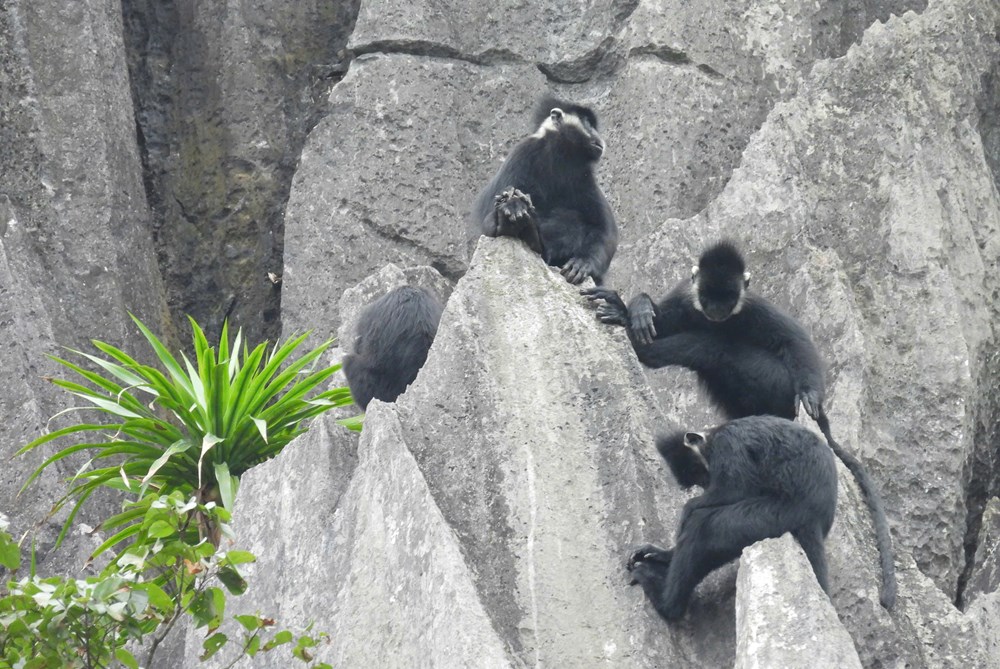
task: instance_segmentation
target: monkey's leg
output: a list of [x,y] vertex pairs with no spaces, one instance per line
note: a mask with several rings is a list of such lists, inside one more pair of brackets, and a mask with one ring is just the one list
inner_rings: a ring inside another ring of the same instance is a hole
[[818,522],[792,533],[802,548],[809,560],[819,584],[825,592],[829,594],[828,570],[826,558],[824,537],[820,526]]
[[688,510],[678,536],[677,543],[661,596],[654,604],[664,618],[671,620],[681,617],[696,586],[712,571],[739,557],[744,548],[762,539],[776,537],[788,530],[781,507],[786,502],[765,497],[750,497],[725,506],[700,506]]

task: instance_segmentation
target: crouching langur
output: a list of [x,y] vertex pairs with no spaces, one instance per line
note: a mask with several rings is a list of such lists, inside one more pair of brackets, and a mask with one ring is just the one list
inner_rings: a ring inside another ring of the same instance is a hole
[[797,321],[764,298],[748,290],[749,280],[742,254],[731,241],[722,241],[703,251],[689,281],[682,281],[657,304],[644,292],[626,305],[616,291],[600,288],[581,291],[589,300],[600,302],[596,313],[601,322],[625,326],[640,362],[653,369],[675,364],[693,370],[709,397],[727,419],[766,414],[794,420],[799,404],[818,424],[832,450],[852,472],[867,501],[873,519],[882,572],[881,604],[891,610],[897,595],[890,533],[878,489],[861,463],[834,440],[823,404],[825,397],[825,375],[820,356],[808,333]]
[[353,353],[346,356],[343,362],[343,369],[356,404],[364,411],[373,398],[392,403],[415,379],[426,358],[436,333],[443,308],[435,296],[424,288],[402,286],[391,291],[369,305],[359,318]]
[[681,432],[657,439],[657,447],[681,487],[702,486],[705,492],[685,503],[673,549],[666,550],[649,544],[634,551],[627,564],[633,584],[639,583],[659,614],[670,622],[681,617],[696,586],[712,571],[739,557],[743,548],[761,540],[791,533],[802,547],[822,588],[828,592],[828,573],[824,542],[834,519],[837,495],[837,473],[832,453],[818,436],[796,422],[772,416],[754,416],[731,421],[704,434]]
[[477,232],[490,237],[507,236],[521,239],[549,265],[561,268],[562,275],[571,283],[578,284],[590,276],[599,285],[608,269],[618,244],[618,229],[610,207],[596,180],[594,169],[604,150],[604,143],[597,130],[597,117],[590,108],[547,97],[540,102],[535,115],[536,132],[520,141],[513,149],[499,171],[480,193],[473,208],[473,225]]

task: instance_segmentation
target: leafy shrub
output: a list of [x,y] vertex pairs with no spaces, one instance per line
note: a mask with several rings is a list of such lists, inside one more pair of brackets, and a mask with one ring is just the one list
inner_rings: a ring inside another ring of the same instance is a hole
[[[0,666],[29,669],[60,668],[139,667],[133,651],[144,649],[144,666],[149,666],[162,640],[186,614],[191,617],[196,628],[207,628],[201,659],[209,659],[229,642],[227,635],[217,630],[225,616],[226,594],[240,595],[247,588],[238,566],[256,559],[246,551],[219,551],[207,540],[189,544],[185,530],[194,514],[208,518],[228,536],[229,513],[213,502],[202,505],[176,491],[167,496],[150,493],[131,506],[142,513],[134,541],[97,576],[82,578],[26,576],[0,589]],[[326,635],[294,635],[291,631],[278,629],[273,620],[259,615],[234,616],[244,632],[239,640],[241,654],[252,656],[293,642],[292,655],[306,662],[313,660],[309,650]],[[6,530],[6,521],[0,517],[0,546],[17,548]],[[3,565],[16,570],[19,558]]]
[[[164,495],[177,491],[202,503],[214,501],[231,510],[241,474],[251,467],[276,455],[287,443],[306,430],[305,423],[325,411],[352,403],[349,389],[344,386],[316,392],[341,366],[312,369],[332,342],[328,341],[295,359],[293,355],[309,334],[297,336],[269,350],[266,342],[249,350],[238,331],[231,347],[227,327],[223,327],[216,354],[198,324],[191,318],[195,358],[194,364],[182,353],[183,367],[154,334],[133,315],[133,319],[152,348],[163,369],[143,365],[119,349],[97,340],[91,342],[105,357],[77,351],[72,352],[97,366],[102,373],[91,371],[62,358],[52,358],[81,377],[84,383],[52,378],[52,382],[90,404],[66,410],[95,409],[111,417],[111,423],[84,422],[45,434],[20,449],[19,455],[56,439],[79,433],[89,433],[102,438],[66,446],[45,460],[25,483],[25,488],[47,467],[82,450],[92,452],[90,463],[103,465],[83,468],[72,480],[68,493],[56,503],[53,513],[70,501],[76,500],[56,543],[61,542],[82,504],[100,486],[126,490],[141,497],[149,487]],[[115,535],[109,545],[139,531],[131,525]],[[339,421],[350,429],[360,430],[359,417]],[[118,526],[131,518],[128,511],[109,521]]]

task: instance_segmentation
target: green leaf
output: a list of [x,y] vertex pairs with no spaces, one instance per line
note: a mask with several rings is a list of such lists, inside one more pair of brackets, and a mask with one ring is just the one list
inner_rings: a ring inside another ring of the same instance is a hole
[[349,418],[339,419],[336,422],[341,425],[352,431],[361,432],[363,426],[364,414],[360,414]]
[[151,582],[146,582],[140,586],[145,590],[149,598],[150,603],[160,614],[165,614],[173,610],[175,606],[175,600],[157,585]]
[[130,314],[133,320],[136,324],[153,349],[157,357],[177,384],[184,390],[189,397],[193,397],[193,389],[190,383],[190,379],[186,376],[176,360],[163,345],[141,321],[133,315]]
[[228,640],[227,636],[221,632],[217,632],[206,639],[203,643],[203,648],[205,652],[198,658],[202,661],[205,661],[214,655],[219,649],[223,647]]
[[202,439],[201,451],[198,463],[198,487],[201,488],[203,484],[202,476],[204,455],[217,444],[223,441],[223,438],[210,434],[205,434]]
[[292,631],[282,630],[275,634],[275,636],[264,645],[263,650],[268,651],[280,645],[290,643],[293,639]]
[[116,649],[114,653],[116,659],[129,669],[138,669],[139,665],[135,658],[128,650],[123,647]]
[[267,431],[267,422],[259,418],[255,418],[251,416],[251,419],[255,425],[264,442],[266,443],[268,442]]
[[99,408],[109,413],[127,418],[142,418],[141,415],[127,409],[117,402],[94,395],[78,392],[74,392],[73,394],[78,396],[94,404]]
[[218,627],[221,622],[225,607],[225,595],[221,589],[213,587],[197,594],[190,603],[189,610],[196,622],[196,628],[207,625],[211,631]]
[[147,536],[154,538],[164,538],[174,535],[176,531],[174,527],[164,520],[157,520],[151,525],[147,531]]
[[239,486],[239,478],[230,475],[228,464],[224,462],[219,462],[214,465],[215,477],[219,487],[219,492],[222,504],[227,509],[233,510],[234,506],[234,499]]
[[234,595],[241,595],[247,590],[247,583],[235,567],[229,566],[220,569],[218,573],[218,578],[225,586],[228,591]]
[[232,550],[225,553],[225,561],[234,565],[255,562],[257,558],[254,554],[247,551]]
[[262,627],[263,627],[259,616],[246,614],[236,615],[233,617],[249,632],[254,632]]
[[11,571],[16,571],[20,566],[20,552],[19,547],[10,535],[5,531],[0,531],[0,565]]
[[151,464],[148,471],[142,479],[142,483],[146,484],[172,456],[178,453],[182,453],[189,449],[192,444],[189,440],[181,439],[176,441],[167,448],[166,451]]
[[252,658],[255,657],[260,648],[261,642],[259,634],[255,633],[246,644],[245,654]]

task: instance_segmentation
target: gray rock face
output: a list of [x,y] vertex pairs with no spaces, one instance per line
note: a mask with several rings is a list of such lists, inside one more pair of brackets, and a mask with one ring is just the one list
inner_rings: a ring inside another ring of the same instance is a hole
[[[358,439],[327,414],[314,422],[309,431],[288,445],[279,456],[250,471],[242,478],[234,514],[234,523],[240,546],[252,550],[259,560],[242,568],[252,587],[246,596],[228,598],[232,614],[255,613],[272,617],[287,628],[300,632],[312,621],[318,630],[329,631],[331,604],[327,587],[340,582],[344,575],[335,569],[343,538],[333,528],[338,505],[358,464]],[[186,638],[187,664],[198,665],[197,657],[201,652],[204,630],[188,630]],[[286,667],[293,661],[287,649],[280,648],[264,655],[253,666]],[[178,657],[160,652],[161,667],[177,666]],[[226,666],[232,659],[231,652],[213,660],[213,666]],[[240,628],[233,623],[226,631],[235,639],[239,638]],[[318,599],[318,592],[327,593]]]
[[812,568],[800,546],[787,534],[782,537],[757,543],[743,551],[737,582],[736,617],[737,640],[735,669],[806,668],[818,667],[861,668],[861,663],[851,638],[841,624],[832,604],[817,582]]
[[323,112],[329,87],[344,75],[344,48],[361,0],[269,0],[263,3],[124,0],[125,35],[146,177],[157,234],[157,245],[175,317],[184,327],[189,313],[211,332],[217,332],[226,317],[253,338],[275,337],[280,330],[280,283],[272,283],[269,273],[279,282],[282,273],[283,215],[292,177],[305,136]]
[[[147,350],[126,312],[131,311],[160,332],[164,311],[163,291],[150,238],[149,216],[142,184],[122,41],[120,13],[108,4],[89,0],[70,4],[12,0],[0,6],[0,262],[0,458],[4,463],[0,477],[0,511],[10,516],[16,535],[41,522],[37,546],[43,560],[53,543],[62,519],[43,521],[53,502],[65,493],[64,477],[73,475],[84,460],[75,460],[51,469],[20,498],[14,497],[27,477],[51,450],[8,461],[14,452],[49,428],[61,427],[66,423],[45,424],[49,417],[73,404],[68,394],[45,382],[42,377],[63,374],[45,354],[67,355],[58,347],[87,348],[89,338],[98,338],[144,356]],[[45,565],[44,571],[78,567],[95,544],[76,531],[56,563]],[[97,495],[79,518],[90,525],[120,508],[110,497]]]
[[964,591],[964,603],[969,604],[982,595],[997,592],[1000,588],[1000,498],[991,498],[982,517],[982,528],[979,534],[979,543],[973,561],[971,575]]

